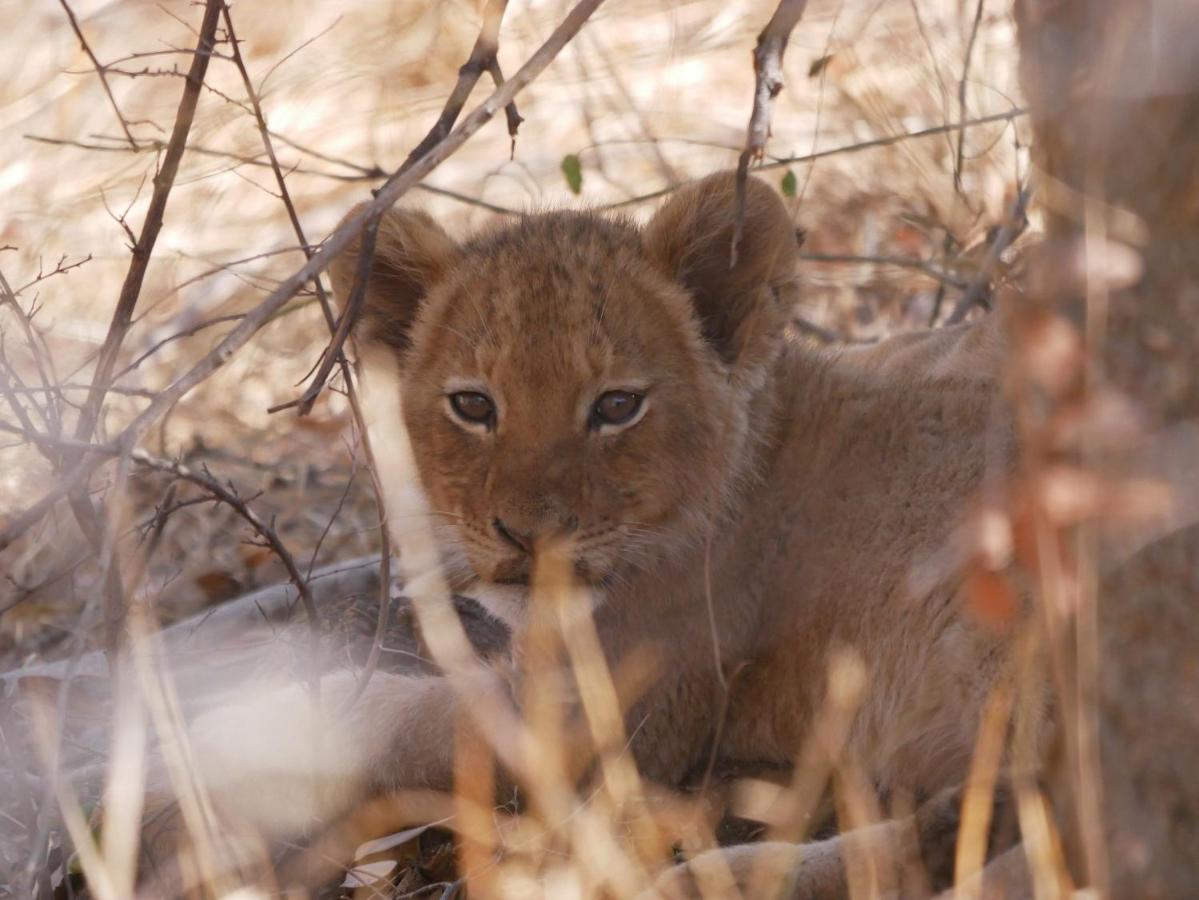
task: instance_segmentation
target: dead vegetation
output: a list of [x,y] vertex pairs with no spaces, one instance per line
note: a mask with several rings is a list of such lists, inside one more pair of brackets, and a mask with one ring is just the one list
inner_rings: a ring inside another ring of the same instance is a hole
[[[29,742],[0,718],[3,886],[13,896],[132,895],[147,729],[173,754],[191,683],[214,679],[211,660],[179,662],[193,632],[175,632],[162,656],[140,652],[147,633],[253,589],[290,580],[229,627],[246,641],[220,663],[231,680],[296,604],[313,628],[286,632],[286,663],[307,682],[322,654],[353,659],[366,682],[378,667],[407,672],[424,655],[479,692],[468,644],[490,653],[504,642],[482,623],[467,635],[425,623],[425,645],[412,639],[421,609],[401,605],[386,619],[388,578],[311,579],[320,566],[374,554],[392,541],[382,529],[339,324],[320,271],[361,230],[366,257],[377,213],[400,197],[463,229],[531,207],[584,204],[639,216],[681,183],[740,160],[776,181],[805,234],[805,294],[792,328],[822,343],[867,341],[960,320],[997,301],[1015,311],[1012,384],[1029,453],[1020,480],[985,506],[978,554],[969,571],[979,608],[1003,621],[1028,589],[1043,626],[1036,639],[1070,725],[1042,785],[1029,776],[1014,787],[1038,897],[1090,886],[1117,896],[1177,896],[1192,872],[1196,779],[1179,771],[1198,726],[1192,700],[1194,541],[1174,534],[1114,573],[1103,569],[1105,523],[1176,534],[1189,523],[1180,472],[1196,457],[1195,331],[1194,72],[1177,62],[1174,106],[1156,101],[1160,84],[1136,93],[1135,63],[1107,79],[1070,79],[1134,49],[1142,20],[1110,3],[1016,3],[1041,179],[1030,177],[1031,130],[1017,83],[1017,34],[1007,4],[942,0],[789,3],[722,4],[431,2],[321,6],[61,2],[11,23],[0,96],[7,219],[0,223],[0,644],[8,670],[57,659],[69,668],[27,671],[25,694],[43,699]],[[279,870],[333,896],[456,896],[465,882],[480,896],[636,896],[675,847],[690,855],[714,843],[718,824],[702,797],[660,797],[616,754],[603,757],[606,793],[581,798],[568,775],[570,742],[546,701],[548,675],[524,706],[540,766],[525,781],[539,786],[525,815],[492,808],[494,747],[464,741],[459,794],[363,809]],[[597,746],[615,713],[584,622],[553,620],[539,638],[542,672],[588,671]],[[956,872],[963,881],[980,868],[984,802],[967,800]],[[792,783],[788,802],[815,805],[836,760],[835,750]],[[1047,212],[1051,242],[1010,282],[1028,222]],[[856,681],[849,661],[827,715],[832,736],[852,712]],[[208,834],[204,792],[178,786],[188,829]],[[1112,474],[1142,450],[1162,459],[1150,485]],[[196,880],[216,896],[235,889],[238,877],[201,867]],[[983,740],[973,788],[988,795],[996,774]],[[866,792],[846,791],[857,822],[879,817]],[[1175,491],[1176,524],[1159,527],[1161,486]],[[373,188],[373,206],[318,243]],[[995,700],[1000,731],[1021,687]],[[550,571],[545,594],[560,601],[571,588]],[[998,573],[1014,561],[1029,577],[1015,586]],[[753,39],[772,20],[783,47]],[[752,63],[787,89],[755,84]],[[1046,34],[1078,34],[1065,54]],[[105,772],[84,751],[99,747],[110,757]],[[167,760],[174,775],[188,772],[183,755]],[[173,666],[176,688],[151,664]],[[1151,745],[1169,733],[1169,759]],[[726,894],[718,872],[707,893]]]

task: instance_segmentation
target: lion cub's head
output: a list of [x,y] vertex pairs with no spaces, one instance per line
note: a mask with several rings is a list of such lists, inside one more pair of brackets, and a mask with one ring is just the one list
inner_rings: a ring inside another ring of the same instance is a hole
[[[479,579],[501,583],[527,581],[532,553],[545,538],[569,537],[579,576],[592,584],[619,583],[627,568],[648,565],[662,553],[701,541],[745,474],[753,446],[751,401],[769,383],[764,376],[775,357],[797,257],[793,226],[777,195],[751,179],[739,260],[730,267],[734,208],[732,175],[707,178],[677,193],[644,229],[589,213],[562,212],[528,215],[459,245],[424,213],[396,210],[383,218],[356,341],[360,356],[393,364],[401,384],[393,406],[408,428],[417,465],[447,558],[467,562]],[[334,287],[343,304],[350,295],[358,247],[355,243],[333,267]]]

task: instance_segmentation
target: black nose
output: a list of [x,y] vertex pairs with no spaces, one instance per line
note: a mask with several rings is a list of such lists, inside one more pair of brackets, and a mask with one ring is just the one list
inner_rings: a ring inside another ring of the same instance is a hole
[[511,530],[498,518],[493,519],[493,525],[498,535],[505,541],[517,549],[527,554],[531,554],[533,550],[533,540],[530,535],[522,534]]

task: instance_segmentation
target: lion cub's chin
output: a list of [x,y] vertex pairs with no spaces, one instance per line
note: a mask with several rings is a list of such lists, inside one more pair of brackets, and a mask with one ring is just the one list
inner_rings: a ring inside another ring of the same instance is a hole
[[[523,631],[527,623],[532,589],[528,584],[503,584],[480,579],[471,583],[462,593],[477,602],[494,618],[504,623],[513,634]],[[604,595],[601,588],[577,583],[568,589],[579,595],[579,603],[584,603],[593,610],[603,603]]]

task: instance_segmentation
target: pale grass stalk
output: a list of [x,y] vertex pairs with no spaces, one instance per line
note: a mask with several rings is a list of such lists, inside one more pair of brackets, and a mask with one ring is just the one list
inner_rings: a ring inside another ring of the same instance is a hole
[[1034,895],[1035,900],[1055,900],[1071,895],[1064,883],[1063,872],[1064,863],[1061,852],[1059,835],[1053,820],[1052,811],[1042,792],[1031,784],[1018,782],[1016,790],[1017,810],[1023,845],[1033,879]]
[[96,843],[76,797],[71,793],[61,777],[58,755],[59,744],[54,733],[55,725],[52,711],[43,698],[30,697],[29,708],[30,723],[35,746],[41,758],[48,777],[52,780],[54,795],[78,858],[79,864],[91,890],[99,900],[125,900],[118,891],[107,862]]
[[851,899],[881,897],[884,889],[891,890],[898,886],[891,882],[901,876],[901,866],[904,849],[897,844],[888,828],[872,828],[884,819],[875,793],[857,760],[851,757],[842,761],[835,772],[834,793],[838,817],[838,828],[843,836],[843,862],[847,875],[848,892]]
[[[796,768],[790,785],[779,797],[778,819],[771,825],[766,840],[799,844],[808,832],[809,818],[816,809],[829,778],[846,746],[857,713],[864,699],[867,688],[867,675],[865,663],[855,652],[845,649],[834,654],[829,662],[828,690],[824,701],[796,762]],[[764,865],[753,874],[751,896],[775,896],[782,887],[786,872],[772,872],[769,866]]]
[[644,794],[639,775],[630,755],[624,752],[626,737],[620,700],[603,652],[591,613],[592,599],[589,590],[571,583],[569,558],[563,558],[560,575],[564,580],[555,592],[555,609],[557,621],[594,744],[599,754],[604,776],[604,786],[612,801],[618,816],[644,803]]
[[496,674],[478,661],[455,610],[430,522],[432,513],[422,490],[410,440],[400,408],[401,393],[397,362],[390,353],[367,347],[359,347],[359,371],[360,393],[368,442],[378,466],[389,530],[397,548],[406,592],[411,597],[421,632],[436,663],[440,666],[502,762],[513,772],[523,772],[521,751],[530,740],[515,716],[510,700]]
[[988,836],[992,815],[995,786],[1003,754],[1008,724],[1011,718],[1015,691],[1011,676],[1007,675],[998,682],[991,693],[984,708],[962,802],[962,813],[955,852],[954,879],[956,900],[980,900],[982,887],[981,880],[974,877],[986,863]]
[[566,716],[573,705],[573,688],[563,667],[561,634],[557,626],[556,602],[565,575],[561,572],[565,561],[553,551],[536,553],[532,574],[525,632],[515,643],[516,663],[519,673],[521,693],[521,711],[531,738],[524,761],[531,805],[552,833],[564,826],[578,803],[574,788],[573,754],[569,745],[580,744],[574,737],[574,725]]
[[[223,865],[218,849],[217,817],[203,785],[196,776],[197,770],[188,739],[185,721],[169,673],[161,666],[167,655],[160,646],[160,634],[151,605],[144,600],[129,605],[127,623],[129,664],[122,668],[131,675],[118,682],[119,694],[135,705],[144,730],[146,712],[159,738],[161,754],[184,824],[195,850],[195,858],[187,861],[194,868],[197,882],[217,888],[227,881],[219,876]],[[114,748],[105,808],[105,839],[113,832],[112,854],[121,854],[122,868],[118,869],[119,886],[128,888],[126,896],[131,896],[136,877],[146,783],[146,771],[139,765],[134,773],[123,770],[138,761],[133,755],[126,759]],[[113,491],[106,510],[110,533],[117,535],[129,518],[127,496],[124,490]],[[132,596],[145,574],[156,538],[144,552],[134,554],[124,567],[129,573],[129,582],[124,588],[126,596]],[[110,811],[107,805],[109,791],[116,803]],[[140,756],[142,733],[138,734],[137,752]]]
[[119,683],[115,703],[112,745],[107,778],[103,795],[104,826],[101,833],[101,852],[118,896],[132,896],[136,878],[138,852],[146,783],[146,748],[147,726],[146,709],[139,692],[127,677]]
[[454,828],[458,836],[457,855],[459,876],[468,879],[481,896],[494,892],[492,873],[497,852],[498,838],[493,809],[496,796],[495,757],[490,747],[481,739],[469,715],[460,712],[456,729],[454,749]]
[[770,821],[769,840],[796,843],[805,837],[809,826],[808,819],[817,807],[832,771],[848,739],[851,727],[866,690],[866,673],[863,661],[851,651],[845,650],[833,656],[829,664],[829,686],[824,701],[796,762],[795,771],[790,785],[779,794]]
[[1036,900],[1056,900],[1071,893],[1058,831],[1054,821],[1052,808],[1037,783],[1036,774],[1040,770],[1039,737],[1041,723],[1039,709],[1045,674],[1042,662],[1046,648],[1034,630],[1023,649],[1017,669],[1019,680],[1018,685],[1012,747],[1013,766],[1012,773],[1021,843],[1026,857]]
[[67,830],[78,858],[81,871],[86,879],[90,891],[100,900],[124,900],[128,896],[119,891],[107,862],[95,842],[91,831],[76,798],[66,789],[61,779],[57,779],[55,795]]
[[622,843],[615,819],[604,810],[584,807],[574,817],[569,836],[571,840],[571,859],[584,870],[594,885],[598,896],[635,897],[642,888],[650,883],[649,875]]
[[[1101,895],[1107,894],[1109,882],[1108,856],[1105,836],[1103,779],[1099,753],[1100,722],[1097,701],[1099,674],[1099,524],[1087,522],[1080,527],[1077,539],[1078,604],[1075,621],[1076,685],[1074,726],[1076,730],[1074,769],[1079,824],[1088,879]],[[1086,260],[1086,315],[1084,331],[1087,364],[1085,372],[1087,397],[1096,397],[1103,388],[1103,349],[1108,341],[1108,321],[1112,284],[1098,261],[1111,256],[1103,204],[1096,200],[1104,192],[1091,185],[1086,192],[1084,207],[1084,244]],[[1082,447],[1082,457],[1088,468],[1098,472],[1100,463],[1089,444]]]
[[[119,896],[132,896],[136,882],[138,853],[146,784],[147,709],[135,680],[129,677],[130,665],[121,664],[114,679],[114,718],[111,750],[102,801],[103,823],[100,848],[110,878]],[[121,465],[119,481],[105,501],[105,553],[109,554],[116,573],[127,572],[121,591],[123,598],[132,598],[143,580],[150,555],[156,542],[153,538],[144,550],[122,553],[120,537],[129,525],[131,516],[127,481],[128,465]],[[134,656],[146,647],[142,637],[158,627],[145,603],[128,603],[125,651]]]
[[165,657],[160,650],[152,647],[157,637],[147,634],[142,637],[143,649],[133,655],[134,667],[159,740],[163,760],[188,836],[193,842],[195,855],[191,862],[201,883],[216,888],[224,886],[225,879],[220,876],[222,865],[217,849],[219,830],[217,816],[204,786],[196,776],[197,769],[188,739],[186,726],[177,696],[167,674],[156,661]]
[[736,884],[730,867],[723,853],[706,851],[688,863],[688,867],[704,900],[739,900],[743,897]]
[[643,790],[633,760],[624,753],[625,733],[618,695],[603,653],[591,614],[592,598],[588,590],[573,583],[571,545],[547,547],[539,554],[533,604],[549,604],[554,616],[545,622],[563,642],[594,745],[599,754],[604,789],[612,804],[601,807],[589,803],[575,812],[572,833],[574,857],[583,859],[600,886],[607,886],[618,896],[631,896],[651,878],[634,854],[628,853],[613,833],[613,827],[633,812],[639,822],[643,819]]

